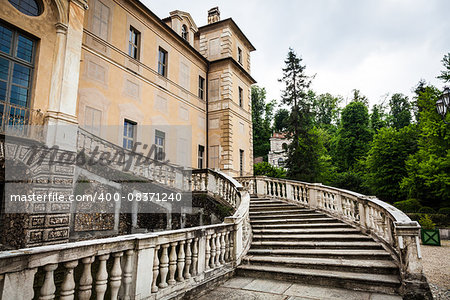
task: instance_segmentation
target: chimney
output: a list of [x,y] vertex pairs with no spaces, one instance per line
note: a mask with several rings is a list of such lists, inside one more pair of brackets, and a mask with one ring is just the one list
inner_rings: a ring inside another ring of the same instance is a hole
[[220,12],[218,7],[215,7],[208,10],[208,24],[214,23],[220,21]]

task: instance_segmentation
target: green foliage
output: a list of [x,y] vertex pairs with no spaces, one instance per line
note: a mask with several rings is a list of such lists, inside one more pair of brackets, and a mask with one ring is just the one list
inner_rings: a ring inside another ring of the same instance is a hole
[[369,128],[369,116],[367,107],[361,102],[350,102],[344,109],[342,112],[341,121],[341,126],[338,131],[336,139],[333,148],[334,159],[339,171],[347,171],[355,167],[357,161],[365,157],[370,147],[370,143],[372,139],[372,134]]
[[431,214],[435,214],[436,212],[433,208],[426,206],[424,206],[420,208],[418,212],[421,213]]
[[231,207],[220,204],[217,204],[216,206],[216,210],[219,215],[220,218],[223,219],[226,217],[231,216],[233,213],[233,208]]
[[372,108],[372,112],[370,116],[370,126],[372,129],[374,133],[375,133],[382,128],[386,126],[385,116],[384,109],[382,105],[378,105],[374,104]]
[[340,108],[339,106],[343,101],[342,97],[335,97],[328,93],[322,94],[314,98],[313,106],[314,120],[316,126],[326,128],[332,125],[337,125],[339,121]]
[[289,125],[289,115],[290,115],[288,110],[283,108],[278,110],[277,110],[274,117],[274,131],[277,132],[281,133],[286,131]]
[[443,214],[449,216],[450,216],[450,207],[443,207],[445,208],[440,208],[438,212],[439,214]]
[[349,170],[344,172],[336,173],[331,185],[340,188],[364,194],[367,194],[368,190],[365,186],[364,178],[360,173],[353,170]]
[[410,199],[406,200],[395,202],[392,204],[400,210],[406,213],[415,213],[419,211],[422,206],[421,205],[418,199]]
[[361,94],[360,90],[356,89],[355,89],[351,92],[353,92],[353,97],[351,101],[354,102],[358,102],[363,104],[364,106],[369,107],[369,101],[367,97]]
[[450,82],[450,51],[448,54],[444,55],[443,59],[441,61],[445,69],[442,72],[441,70],[441,75],[437,76],[437,78],[443,80],[444,83]]
[[419,223],[423,229],[434,229],[436,225],[428,214],[426,214],[418,220]]
[[442,93],[433,86],[426,86],[422,85],[417,89],[418,121],[418,150],[415,154],[410,156],[406,162],[407,176],[401,181],[401,188],[412,197],[420,199],[422,203],[435,208],[450,206],[450,126],[446,125],[436,111],[435,107],[435,103]]
[[[436,214],[428,214],[436,225],[436,227],[441,228],[446,228],[450,227],[450,216],[448,215],[438,213]],[[422,218],[426,215],[423,213],[408,213],[407,215],[414,221],[419,221],[421,217]]]
[[407,195],[404,191],[400,189],[400,184],[402,180],[407,174],[405,164],[406,159],[417,151],[417,131],[414,125],[397,130],[394,128],[388,127],[382,128],[375,136],[370,149],[366,160],[367,174],[366,178],[369,189],[379,198],[385,201],[392,202],[405,199]]
[[388,121],[391,127],[398,129],[408,126],[411,122],[412,116],[411,105],[408,100],[408,98],[402,94],[396,93],[391,98],[389,102],[390,112],[388,117]]
[[286,172],[283,168],[279,168],[272,165],[267,162],[262,162],[260,163],[254,164],[254,175],[257,176],[265,176],[277,178],[285,178],[286,176]]
[[271,124],[273,116],[273,111],[275,103],[274,101],[266,102],[266,92],[265,88],[261,88],[257,86],[252,86],[251,91],[252,111],[253,133],[253,149],[254,157],[258,157],[261,156],[266,157],[270,149],[270,141],[269,141],[271,134]]

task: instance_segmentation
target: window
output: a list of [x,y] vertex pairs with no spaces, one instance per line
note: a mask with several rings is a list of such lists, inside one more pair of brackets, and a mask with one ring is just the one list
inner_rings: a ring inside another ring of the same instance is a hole
[[198,167],[199,169],[203,169],[204,168],[203,164],[204,158],[204,151],[205,149],[203,145],[198,145]]
[[167,77],[167,65],[168,53],[164,49],[160,47],[159,49],[158,64],[158,73],[163,76]]
[[201,76],[199,76],[199,85],[198,96],[200,99],[204,99],[204,87],[205,79]]
[[209,154],[210,160],[209,167],[213,169],[215,169],[219,168],[219,146],[217,145],[213,146],[210,146]]
[[129,47],[128,52],[129,56],[130,56],[135,59],[139,59],[139,52],[140,36],[140,32],[131,26],[130,25],[129,38]]
[[182,62],[180,62],[180,82],[179,82],[182,87],[188,90],[189,90],[189,76],[190,70],[189,72],[189,67],[186,63]]
[[[20,33],[12,29],[6,27],[0,24],[0,102],[6,102],[18,106],[27,107],[29,103],[31,88],[31,81],[34,64],[34,60],[35,42],[31,39]],[[0,114],[3,114],[4,106],[0,104]]]
[[278,161],[278,166],[283,167],[284,166],[284,162],[283,158],[279,158]]
[[242,63],[242,49],[238,47],[238,61],[241,65]]
[[92,29],[93,33],[97,35],[99,37],[105,40],[107,39],[108,31],[109,15],[110,11],[108,7],[100,1],[96,1],[94,6],[93,21]]
[[216,56],[220,54],[220,42],[219,38],[214,38],[209,41],[209,56],[212,57]]
[[33,0],[9,0],[9,1],[16,9],[25,14],[29,16],[39,16],[42,12],[41,6],[35,1]]
[[135,141],[136,133],[136,129],[137,123],[126,119],[124,121],[124,125],[123,144],[123,148],[128,149],[133,149],[133,148]]
[[85,112],[84,123],[86,130],[98,136],[100,135],[101,117],[102,114],[101,111],[91,107],[87,106],[86,105]]
[[155,153],[155,159],[161,161],[165,158],[165,134],[163,131],[155,130],[155,148],[156,146]]
[[181,35],[183,39],[188,40],[188,32],[187,27],[188,26],[184,25],[182,27]]
[[243,107],[243,90],[240,86],[238,89],[239,89],[239,106],[242,107]]
[[239,153],[239,161],[240,165],[239,168],[240,172],[240,176],[243,176],[244,160],[244,150],[241,150],[240,148]]
[[209,85],[209,99],[213,101],[215,100],[219,100],[219,79],[212,79],[214,80],[210,80]]

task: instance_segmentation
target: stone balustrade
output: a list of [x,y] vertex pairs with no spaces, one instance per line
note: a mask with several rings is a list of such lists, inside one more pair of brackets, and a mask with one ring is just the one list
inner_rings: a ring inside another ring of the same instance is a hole
[[235,213],[221,224],[147,234],[136,234],[123,236],[10,251],[0,252],[0,299],[66,299],[105,299],[156,299],[176,297],[212,280],[231,273],[249,248],[251,239],[248,215],[250,197],[239,183],[225,175],[211,170],[199,170],[194,172],[192,180],[193,192],[204,193],[222,198],[235,209]]
[[272,178],[261,176],[254,177],[242,177],[236,178],[251,194],[255,194],[261,197],[268,197],[280,199],[297,205],[321,211],[358,228],[363,232],[370,235],[376,240],[382,242],[399,264],[402,272],[402,280],[407,290],[407,284],[416,284],[424,281],[421,259],[419,236],[420,232],[420,226],[417,222],[413,221],[404,213],[391,205],[380,200],[375,197],[369,197],[361,194],[316,183],[307,183],[298,181]]
[[187,169],[167,162],[162,162],[146,156],[142,154],[131,151],[103,139],[81,128],[78,128],[77,152],[83,152],[87,157],[91,157],[95,153],[105,153],[110,154],[111,159],[108,157],[108,167],[118,171],[127,173],[162,184],[166,187],[173,188],[184,191],[190,191],[191,169]]

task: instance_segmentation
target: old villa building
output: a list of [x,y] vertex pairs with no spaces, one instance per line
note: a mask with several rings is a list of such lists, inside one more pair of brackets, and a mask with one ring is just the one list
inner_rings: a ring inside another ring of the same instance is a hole
[[[138,0],[0,0],[0,198],[0,299],[198,299],[199,292],[205,292],[236,274],[247,279],[269,278],[325,287],[334,287],[371,293],[359,298],[387,299],[384,295],[400,295],[407,299],[431,299],[431,292],[423,272],[419,239],[420,225],[398,209],[376,198],[322,184],[253,175],[252,133],[250,88],[255,81],[250,74],[250,55],[255,48],[232,19],[221,20],[218,7],[208,10],[207,25],[198,27],[188,12],[174,11],[161,20]],[[284,135],[274,135],[271,141],[272,152],[269,161],[283,164]],[[149,145],[156,151],[152,157],[141,155]],[[38,156],[36,150],[47,153],[52,145],[51,154]],[[264,290],[277,286],[272,280]],[[102,152],[95,164],[91,158]],[[230,299],[227,295],[208,299]]]
[[[250,53],[256,49],[232,19],[221,20],[218,7],[208,10],[208,25],[198,27],[188,12],[174,11],[166,18],[160,19],[138,0],[72,0],[1,0],[0,17],[0,99],[4,127],[8,118],[27,123],[34,112],[42,114],[42,124],[76,125],[109,142],[131,149],[138,143],[155,145],[168,153],[170,161],[183,163],[188,160],[192,168],[205,168],[220,169],[231,176],[252,174],[252,132],[250,98],[250,86],[255,82],[250,73]],[[47,141],[57,140],[61,148],[73,149],[76,139],[72,136],[62,135],[57,131],[47,133]],[[173,125],[191,127],[189,139],[167,129]],[[175,143],[184,150],[170,154]],[[191,156],[182,158],[187,153]]]

